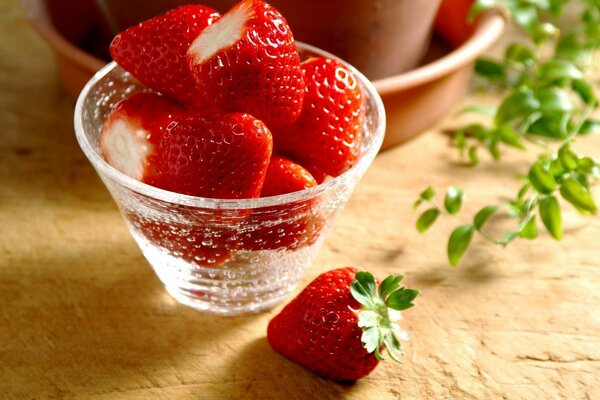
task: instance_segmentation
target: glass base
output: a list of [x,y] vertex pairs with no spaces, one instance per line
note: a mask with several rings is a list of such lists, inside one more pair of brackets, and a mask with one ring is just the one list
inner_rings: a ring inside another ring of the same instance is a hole
[[311,265],[317,250],[320,246],[320,240],[313,245],[293,251],[280,250],[246,251],[237,252],[229,261],[218,267],[204,267],[193,264],[172,255],[160,247],[154,245],[141,235],[134,235],[142,251],[170,295],[181,303],[201,311],[223,315],[234,315],[254,313],[271,308],[280,302],[293,291],[303,276],[306,269]]

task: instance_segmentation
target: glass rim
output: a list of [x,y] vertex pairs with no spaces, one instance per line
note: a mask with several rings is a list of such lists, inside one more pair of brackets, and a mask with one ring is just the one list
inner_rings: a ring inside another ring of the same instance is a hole
[[340,185],[354,176],[361,173],[370,165],[381,148],[386,128],[386,117],[383,102],[374,85],[358,70],[338,57],[311,45],[296,41],[299,50],[305,50],[319,55],[336,59],[340,61],[354,73],[366,90],[367,95],[375,105],[374,110],[378,117],[379,122],[372,133],[373,139],[356,164],[342,174],[314,187],[295,192],[275,196],[241,199],[226,199],[202,197],[182,194],[158,188],[137,180],[126,175],[110,165],[90,141],[83,124],[83,112],[84,102],[95,85],[119,65],[113,60],[97,72],[86,84],[80,93],[75,106],[74,117],[74,125],[76,137],[80,147],[98,173],[107,177],[122,186],[137,193],[169,203],[200,208],[217,209],[254,209],[298,202],[311,199]]

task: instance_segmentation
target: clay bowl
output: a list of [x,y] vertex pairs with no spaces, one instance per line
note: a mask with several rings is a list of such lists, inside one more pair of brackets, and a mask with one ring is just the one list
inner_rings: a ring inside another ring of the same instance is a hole
[[[387,115],[387,130],[382,150],[405,142],[430,128],[459,102],[468,87],[475,59],[497,40],[504,30],[505,21],[498,13],[488,13],[479,19],[474,33],[461,45],[453,49],[440,34],[434,34],[426,56],[419,67],[387,78],[375,80],[374,84],[383,99]],[[68,91],[75,99],[84,85],[107,61],[107,46],[114,30],[99,16],[95,3],[89,1],[69,2],[70,6],[66,8],[64,0],[22,0],[22,4],[30,21],[55,52],[60,76]]]

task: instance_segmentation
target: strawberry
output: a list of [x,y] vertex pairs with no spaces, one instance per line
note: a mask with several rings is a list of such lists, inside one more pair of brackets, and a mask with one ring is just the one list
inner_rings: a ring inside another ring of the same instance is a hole
[[396,324],[396,320],[400,319],[400,311],[412,307],[418,290],[398,287],[403,277],[399,275],[387,277],[378,287],[374,278],[369,272],[359,272],[353,268],[340,268],[323,273],[313,281],[277,315],[268,324],[267,338],[273,349],[295,362],[327,378],[338,381],[352,381],[362,378],[371,372],[382,358],[381,351],[384,346],[391,358],[398,361],[398,355],[404,353],[398,339],[407,340],[409,335]]
[[236,113],[212,113],[205,115],[189,115],[176,121],[169,127],[161,142],[160,150],[163,156],[164,178],[161,182],[164,189],[197,196],[226,199],[256,198],[260,196],[272,150],[272,136],[265,124],[248,114]]
[[100,139],[103,155],[112,166],[131,177],[160,188],[188,195],[229,199],[254,198],[260,195],[272,149],[271,134],[264,124],[247,114],[218,112],[202,115],[185,109],[157,94],[145,93],[127,98],[117,106],[107,119]]
[[269,128],[290,124],[298,117],[302,108],[305,87],[299,58],[291,30],[283,17],[276,9],[266,3],[256,0],[244,0],[236,5],[220,19],[201,32],[191,45],[187,53],[188,62],[199,89],[208,101],[218,108],[230,111],[246,112],[265,122]]
[[167,126],[177,118],[183,111],[179,105],[164,96],[154,93],[136,93],[120,102],[112,111],[104,123],[100,141],[101,149],[104,157],[110,165],[127,175],[137,180],[156,186],[159,175],[159,169],[152,167],[160,162],[156,152]]
[[204,106],[204,99],[197,91],[186,61],[185,55],[192,41],[208,26],[220,16],[214,9],[199,5],[189,5],[180,7],[164,15],[150,19],[128,29],[117,35],[113,40],[110,46],[110,53],[112,57],[119,65],[132,74],[143,84],[148,87],[180,101],[198,106]]
[[291,156],[305,166],[309,171],[319,170],[328,175],[338,176],[353,165],[357,160],[363,127],[365,107],[365,98],[359,83],[352,72],[337,60],[322,57],[309,59],[301,64],[305,73],[306,91],[303,110],[299,118],[292,125],[274,130],[275,147],[280,151]]
[[312,187],[317,185],[316,181],[310,173],[300,165],[278,154],[274,154],[271,159],[268,167],[264,184],[261,194],[261,197],[273,196],[290,193]]
[[[239,250],[255,251],[260,250],[275,250],[279,249],[294,250],[314,243],[318,237],[323,225],[322,220],[311,211],[315,200],[309,199],[267,207],[256,210],[243,221],[243,225],[235,239],[235,248]],[[317,183],[308,171],[301,166],[281,155],[274,154],[270,161],[261,195],[261,197],[274,196],[298,191],[318,185]]]

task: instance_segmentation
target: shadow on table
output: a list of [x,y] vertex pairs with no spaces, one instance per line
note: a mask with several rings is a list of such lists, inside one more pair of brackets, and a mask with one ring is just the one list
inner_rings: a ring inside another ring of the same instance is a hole
[[0,398],[28,396],[35,393],[43,398],[125,391],[165,386],[179,385],[192,377],[185,377],[186,366],[213,358],[214,343],[248,324],[252,317],[226,318],[203,314],[178,304],[166,294],[161,284],[130,238],[120,243],[115,242],[66,245],[62,248],[41,249],[35,254],[13,255],[11,265],[0,268],[0,300],[4,307],[0,314],[0,359]]

